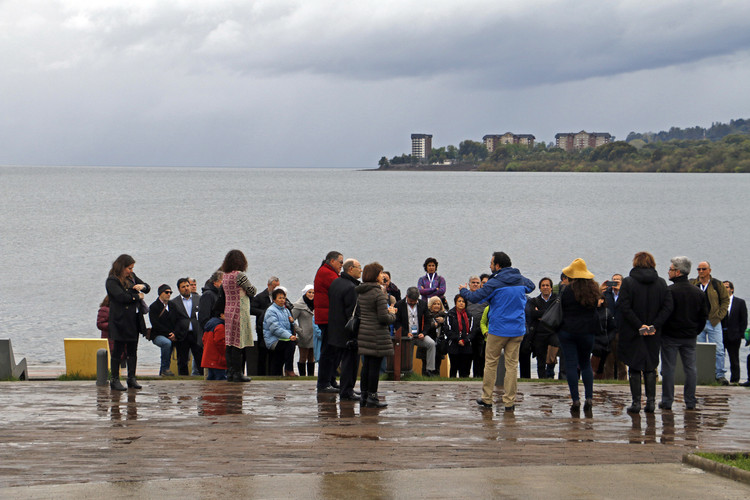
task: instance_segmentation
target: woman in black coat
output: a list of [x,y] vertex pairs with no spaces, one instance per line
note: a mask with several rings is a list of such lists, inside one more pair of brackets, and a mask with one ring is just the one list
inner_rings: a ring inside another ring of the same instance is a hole
[[150,291],[149,285],[140,280],[133,272],[135,261],[132,257],[126,254],[122,254],[113,263],[105,284],[110,303],[109,320],[109,337],[114,343],[114,350],[111,354],[111,378],[110,387],[114,390],[127,390],[119,381],[119,361],[124,351],[127,353],[127,365],[128,373],[127,384],[129,388],[140,389],[135,376],[136,372],[137,348],[139,334],[145,333],[145,324],[142,315],[147,311],[142,311],[144,294]]
[[450,360],[450,377],[458,376],[463,377],[469,377],[473,355],[472,344],[470,338],[473,327],[473,318],[467,314],[465,299],[459,295],[454,296],[455,307],[449,311],[445,322],[447,330],[448,346],[448,353]]
[[620,315],[618,353],[618,358],[628,366],[629,381],[633,403],[626,411],[637,414],[641,408],[641,371],[643,374],[647,400],[644,412],[653,412],[655,408],[656,384],[656,369],[659,363],[660,341],[661,328],[673,310],[672,298],[665,281],[659,277],[655,267],[655,259],[649,252],[639,252],[634,256],[633,265],[628,277],[623,280],[618,301]]

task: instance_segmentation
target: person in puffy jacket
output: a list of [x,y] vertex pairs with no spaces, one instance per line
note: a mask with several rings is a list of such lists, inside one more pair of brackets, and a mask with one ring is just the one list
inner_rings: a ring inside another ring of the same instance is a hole
[[[263,330],[264,340],[268,349],[272,351],[271,368],[271,375],[282,375],[289,357],[293,355],[297,338],[292,329],[294,320],[286,304],[286,290],[282,287],[277,287],[271,294],[273,302],[268,308],[265,313]],[[285,373],[288,377],[294,375],[294,371]]]

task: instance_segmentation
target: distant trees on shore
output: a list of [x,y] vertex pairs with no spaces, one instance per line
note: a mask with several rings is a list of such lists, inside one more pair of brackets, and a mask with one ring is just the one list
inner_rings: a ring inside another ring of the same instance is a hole
[[396,156],[389,160],[383,156],[379,163],[380,169],[397,168],[421,168],[427,165],[456,164],[485,171],[634,172],[727,172],[750,173],[750,120],[731,120],[729,124],[715,123],[709,128],[695,127],[683,129],[673,127],[669,131],[641,133],[630,132],[625,141],[617,141],[595,148],[567,152],[559,148],[540,142],[531,147],[514,144],[500,145],[490,154],[483,143],[469,140],[462,141],[458,148],[452,146],[433,148],[429,158],[420,160],[409,155]]

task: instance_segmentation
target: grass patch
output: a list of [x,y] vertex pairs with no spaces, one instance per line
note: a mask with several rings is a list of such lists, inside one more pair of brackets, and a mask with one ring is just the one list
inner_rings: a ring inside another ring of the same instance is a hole
[[741,453],[721,454],[701,452],[694,453],[701,457],[748,471],[750,471],[750,453]]
[[69,374],[65,373],[56,378],[59,381],[73,381],[92,380],[96,380],[96,375],[90,376],[92,375],[81,375],[80,372],[74,372]]

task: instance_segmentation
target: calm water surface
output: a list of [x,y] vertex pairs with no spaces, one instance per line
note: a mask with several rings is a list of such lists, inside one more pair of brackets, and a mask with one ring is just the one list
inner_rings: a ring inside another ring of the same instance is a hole
[[[521,272],[536,282],[544,276],[556,277],[574,257],[584,257],[599,282],[616,272],[628,273],[634,252],[647,249],[656,256],[658,273],[665,277],[669,258],[678,254],[711,262],[714,276],[734,281],[738,297],[750,296],[750,270],[743,257],[750,240],[746,227],[750,210],[743,196],[750,191],[750,176],[729,174],[608,174],[432,172],[378,172],[320,169],[237,169],[0,167],[0,313],[1,337],[11,337],[17,356],[25,356],[32,363],[64,364],[63,341],[65,337],[98,337],[95,320],[99,303],[105,295],[104,282],[112,261],[122,252],[136,257],[135,273],[155,289],[145,299],[155,301],[158,284],[169,283],[175,290],[178,277],[194,276],[201,286],[231,248],[240,248],[248,256],[250,280],[261,289],[270,275],[278,275],[293,301],[299,298],[304,285],[312,282],[316,270],[327,251],[335,249],[364,263],[377,260],[392,272],[393,280],[402,290],[417,283],[425,257],[434,256],[440,261],[439,272],[447,279],[450,299],[470,275],[487,271],[491,252],[504,249]],[[158,367],[157,348],[144,340],[139,347],[140,363]]]

